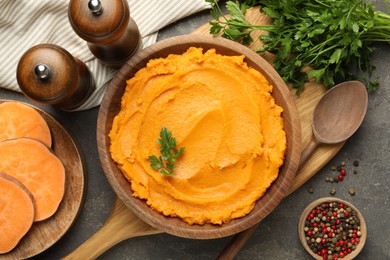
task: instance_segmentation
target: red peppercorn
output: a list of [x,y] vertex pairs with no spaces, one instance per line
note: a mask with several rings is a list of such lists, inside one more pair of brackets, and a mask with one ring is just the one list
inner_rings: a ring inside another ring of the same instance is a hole
[[307,232],[307,234],[309,237],[313,235],[312,229],[311,231],[310,228]]
[[347,172],[346,171],[343,167],[340,171],[341,176],[342,175],[346,175]]
[[339,255],[340,258],[344,258],[345,256],[346,255],[342,252],[340,252]]
[[344,212],[345,217],[348,217],[349,216],[349,212],[347,211]]
[[340,219],[336,219],[336,223],[338,226],[341,222]]
[[339,203],[339,208],[344,208],[345,205],[343,203]]
[[332,232],[328,232],[327,234],[329,238],[333,237],[333,236]]
[[312,225],[314,228],[317,227],[318,227],[318,223],[317,222],[313,222]]
[[333,211],[332,214],[334,217],[338,217],[337,216],[338,213],[335,211]]
[[352,252],[352,249],[350,248],[348,248],[347,251],[348,254]]
[[323,210],[322,213],[324,215],[326,215],[328,211],[327,210]]
[[311,212],[312,214],[316,214],[316,210],[314,208]]
[[338,178],[339,181],[342,181],[344,177],[342,176],[344,175],[339,175]]
[[327,254],[327,250],[326,249],[322,249],[321,251],[322,255],[323,255]]
[[327,242],[326,238],[322,238],[321,240],[321,244],[322,242],[323,244]]
[[332,225],[331,227],[334,231],[337,227],[335,225]]
[[360,238],[356,237],[358,238],[355,238],[356,243],[359,243],[360,242]]
[[338,260],[338,256],[339,255],[335,254],[332,256],[332,260]]
[[343,240],[339,240],[341,241],[338,241],[338,245],[337,244],[336,242],[336,246],[340,245],[338,246],[343,246],[344,245],[344,241]]
[[322,258],[324,259],[322,260],[328,260],[328,255],[326,254],[325,255],[324,254]]

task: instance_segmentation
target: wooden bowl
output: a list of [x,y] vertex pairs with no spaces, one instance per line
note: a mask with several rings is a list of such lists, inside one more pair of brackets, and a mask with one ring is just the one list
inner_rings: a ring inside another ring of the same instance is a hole
[[324,203],[328,203],[333,202],[343,203],[344,205],[348,206],[357,212],[357,216],[360,221],[360,233],[361,231],[360,241],[357,245],[356,249],[349,254],[344,257],[344,259],[352,259],[356,257],[360,252],[364,246],[367,236],[367,230],[365,221],[362,215],[358,209],[350,203],[341,199],[332,197],[324,197],[326,198],[321,198],[314,201],[309,204],[304,210],[300,218],[298,226],[298,230],[299,238],[303,246],[307,251],[310,255],[316,259],[323,259],[323,257],[318,255],[311,250],[306,241],[306,234],[304,230],[305,224],[306,219],[309,214],[311,210]]
[[[221,38],[216,38],[205,35],[184,35],[170,38],[159,42],[141,51],[131,58],[120,70],[110,83],[101,104],[98,117],[97,132],[98,149],[101,163],[110,184],[116,193],[126,206],[133,210],[136,215],[150,225],[162,231],[182,237],[204,239],[223,237],[240,232],[256,224],[271,212],[285,196],[295,176],[301,152],[300,147],[301,143],[300,124],[292,94],[284,82],[270,64],[250,49],[232,41]],[[167,217],[151,209],[143,200],[133,197],[129,182],[125,178],[112,159],[109,151],[110,141],[108,135],[111,129],[113,119],[120,109],[121,99],[126,86],[126,80],[132,77],[139,69],[143,68],[150,59],[165,57],[171,54],[183,54],[190,46],[201,47],[205,50],[215,48],[218,53],[226,55],[246,55],[245,62],[262,73],[274,87],[273,95],[277,104],[284,108],[283,116],[287,135],[287,146],[284,164],[280,170],[279,176],[262,198],[258,200],[252,212],[243,218],[235,219],[226,224],[220,225],[207,224],[203,225],[190,225],[178,218]]]

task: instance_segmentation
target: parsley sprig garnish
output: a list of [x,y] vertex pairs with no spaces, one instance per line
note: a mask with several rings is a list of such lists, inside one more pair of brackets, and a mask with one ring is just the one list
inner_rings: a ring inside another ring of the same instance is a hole
[[[210,34],[219,34],[223,37],[245,44],[251,43],[253,39],[250,33],[256,30],[262,30],[267,32],[261,35],[260,39],[264,44],[257,52],[270,52],[276,55],[273,65],[285,81],[291,83],[297,90],[298,95],[303,89],[304,83],[312,78],[328,87],[334,86],[336,80],[362,79],[366,84],[367,90],[375,90],[378,85],[378,78],[371,80],[371,73],[375,68],[370,62],[370,55],[375,49],[371,44],[375,42],[385,42],[390,43],[390,15],[376,10],[374,5],[363,0],[259,0],[227,1],[226,8],[231,16],[224,15],[216,0],[205,0],[212,5],[211,14],[215,20],[210,22]],[[253,6],[260,6],[260,11],[274,19],[270,25],[257,25],[249,23],[244,16],[247,9]],[[307,65],[313,69],[308,72],[301,70]],[[384,1],[390,12],[390,7],[388,0]]]
[[155,170],[159,170],[163,174],[167,176],[172,176],[174,172],[176,160],[182,155],[185,149],[183,146],[179,149],[176,148],[176,138],[172,137],[171,132],[165,127],[163,127],[160,132],[160,137],[157,141],[160,145],[160,150],[161,156],[157,157],[156,155],[149,156],[150,166]]

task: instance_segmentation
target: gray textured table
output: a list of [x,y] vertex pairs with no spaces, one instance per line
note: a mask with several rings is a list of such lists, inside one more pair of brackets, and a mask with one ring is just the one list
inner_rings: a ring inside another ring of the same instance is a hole
[[[389,209],[390,165],[389,147],[390,131],[390,75],[389,71],[390,59],[390,45],[378,45],[372,60],[377,67],[376,74],[380,76],[381,87],[375,92],[369,95],[369,108],[362,126],[343,148],[335,158],[302,187],[286,199],[267,217],[262,221],[253,236],[238,255],[236,259],[309,259],[310,257],[304,250],[299,241],[297,233],[297,225],[300,214],[311,201],[328,195],[331,188],[336,187],[337,191],[336,196],[351,202],[360,209],[366,220],[368,229],[368,238],[365,247],[357,259],[390,259],[390,238],[388,234],[390,227]],[[114,193],[108,183],[100,165],[96,145],[96,124],[98,108],[76,113],[68,113],[45,107],[39,106],[53,115],[74,135],[79,143],[87,165],[87,191],[84,205],[75,223],[63,238],[46,251],[36,257],[36,259],[58,259],[70,253],[99,229],[103,225],[109,214],[114,200]],[[230,237],[212,240],[194,240],[181,238],[165,234],[130,239],[122,242],[102,255],[99,259],[214,259],[229,241]],[[206,11],[176,23],[161,31],[159,40],[176,35],[187,34],[210,19],[209,12]],[[331,166],[347,161],[347,167],[351,167],[353,160],[359,160],[358,173],[350,176],[336,185],[325,182],[325,177],[329,175]],[[27,102],[23,95],[0,89],[0,98],[21,100]],[[386,7],[381,0],[374,1],[379,10],[385,11]],[[356,195],[352,196],[348,194],[348,188],[356,188]],[[311,195],[307,190],[311,186],[316,189]]]

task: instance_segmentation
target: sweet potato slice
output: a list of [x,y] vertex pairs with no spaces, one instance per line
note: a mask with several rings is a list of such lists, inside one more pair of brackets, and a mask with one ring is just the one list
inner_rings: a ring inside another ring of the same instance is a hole
[[65,169],[59,158],[47,147],[42,143],[34,139],[28,138],[18,138],[0,142],[0,172],[4,172],[16,178],[25,185],[32,194],[35,200],[36,205],[34,221],[40,221],[48,218],[56,212],[64,195],[65,189]]
[[46,121],[39,113],[36,109],[20,102],[14,101],[7,101],[0,104],[0,141],[22,137],[26,137],[36,139],[51,147],[52,141],[50,130]]
[[0,254],[6,253],[12,250],[19,242],[32,226],[34,218],[34,200],[32,195],[22,183],[15,178],[4,173],[0,173],[0,247]]

